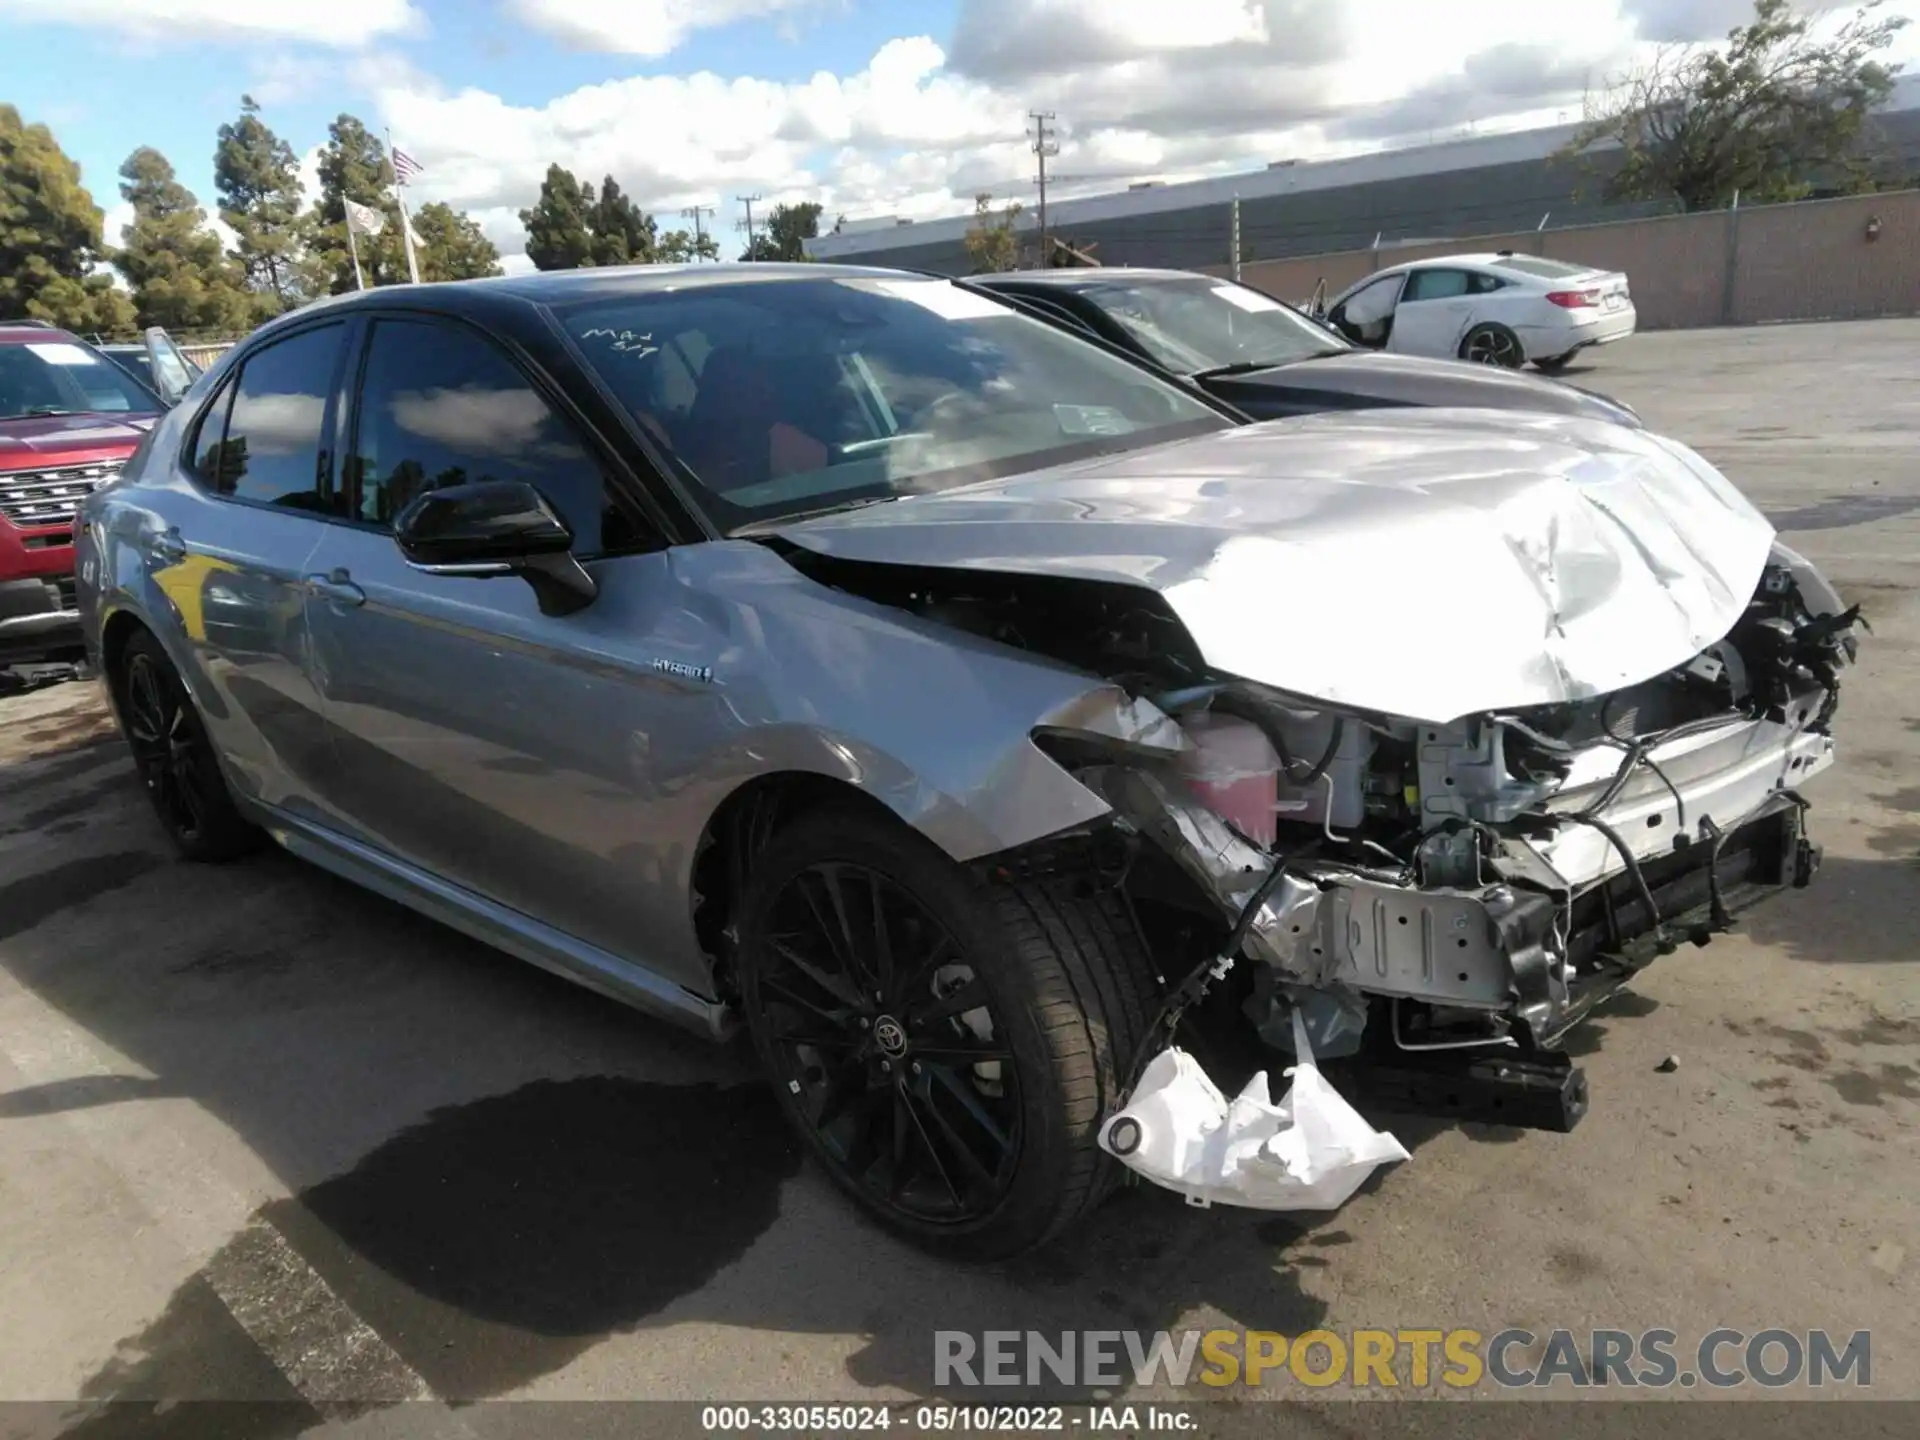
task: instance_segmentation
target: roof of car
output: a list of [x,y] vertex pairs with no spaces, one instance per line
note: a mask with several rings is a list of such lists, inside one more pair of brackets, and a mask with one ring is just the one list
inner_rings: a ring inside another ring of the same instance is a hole
[[419,307],[477,318],[500,313],[501,302],[564,305],[579,301],[622,298],[641,293],[798,279],[876,278],[897,280],[929,277],[895,269],[805,262],[724,262],[580,268],[416,285],[387,285],[322,297],[273,320],[254,334],[275,331],[319,313],[374,307]]
[[548,304],[588,298],[611,291],[668,290],[785,279],[866,277],[871,278],[911,278],[911,272],[873,267],[826,265],[814,262],[735,262],[639,265],[538,271],[517,275],[418,285],[391,285],[326,297],[302,308],[302,313],[323,306],[384,303],[399,299],[458,297],[464,294],[504,294]]
[[1397,270],[1407,269],[1450,268],[1464,265],[1497,266],[1514,256],[1510,253],[1505,254],[1487,252],[1483,253],[1464,253],[1418,259],[1383,268]]
[[50,340],[69,342],[76,342],[78,337],[63,329],[40,321],[0,320],[0,344],[44,343]]

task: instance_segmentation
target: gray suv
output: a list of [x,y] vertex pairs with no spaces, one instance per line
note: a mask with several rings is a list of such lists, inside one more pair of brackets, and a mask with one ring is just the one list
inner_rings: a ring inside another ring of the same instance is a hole
[[[598,270],[360,292],[266,325],[201,378],[80,517],[77,578],[87,640],[162,824],[189,859],[234,858],[263,839],[583,984],[717,1037],[743,1022],[792,1121],[842,1189],[900,1234],[960,1256],[1003,1256],[1042,1242],[1092,1207],[1127,1164],[1158,1181],[1115,1120],[1155,1058],[1182,1048],[1224,1086],[1313,1049],[1414,1106],[1570,1127],[1586,1100],[1561,1038],[1652,958],[1813,872],[1798,788],[1824,766],[1853,613],[1711,466],[1677,442],[1599,420],[1490,411],[1398,410],[1243,425],[1202,396],[973,290],[886,270],[776,265]],[[1246,1204],[1231,1175],[1191,1172],[1184,1193]]]

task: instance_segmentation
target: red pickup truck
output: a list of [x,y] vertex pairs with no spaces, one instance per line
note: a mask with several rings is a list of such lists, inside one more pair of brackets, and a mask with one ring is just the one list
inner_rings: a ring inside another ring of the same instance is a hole
[[71,334],[38,321],[0,321],[0,667],[79,658],[83,646],[74,599],[72,524],[80,502],[92,489],[117,473],[167,405],[155,392]]

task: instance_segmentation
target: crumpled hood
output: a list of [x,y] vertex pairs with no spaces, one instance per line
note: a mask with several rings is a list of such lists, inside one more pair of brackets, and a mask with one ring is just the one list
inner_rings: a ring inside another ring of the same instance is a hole
[[804,549],[848,560],[1122,581],[1160,592],[1215,669],[1329,704],[1428,721],[1604,694],[1680,666],[1732,628],[1756,590],[1774,529],[1719,472],[1686,446],[1650,433],[1590,420],[1509,412],[1431,409],[1314,416],[1223,431],[1196,439],[792,523],[779,533]]

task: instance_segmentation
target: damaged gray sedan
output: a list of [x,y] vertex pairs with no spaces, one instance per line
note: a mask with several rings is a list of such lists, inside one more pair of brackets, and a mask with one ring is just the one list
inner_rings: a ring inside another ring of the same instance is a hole
[[79,592],[90,646],[161,822],[189,858],[231,859],[262,838],[597,990],[719,1037],[744,1024],[793,1124],[843,1190],[899,1234],[957,1255],[1001,1257],[1043,1242],[1092,1208],[1128,1168],[1199,1203],[1328,1208],[1399,1150],[1347,1101],[1567,1130],[1588,1103],[1562,1037],[1655,956],[1724,931],[1745,906],[1814,874],[1801,787],[1832,760],[1831,721],[1857,615],[1699,455],[1650,433],[1578,419],[1478,411],[1375,412],[1242,426],[1206,399],[971,291],[880,270],[762,265],[579,272],[363,292],[265,326],[200,382],[77,524]]

